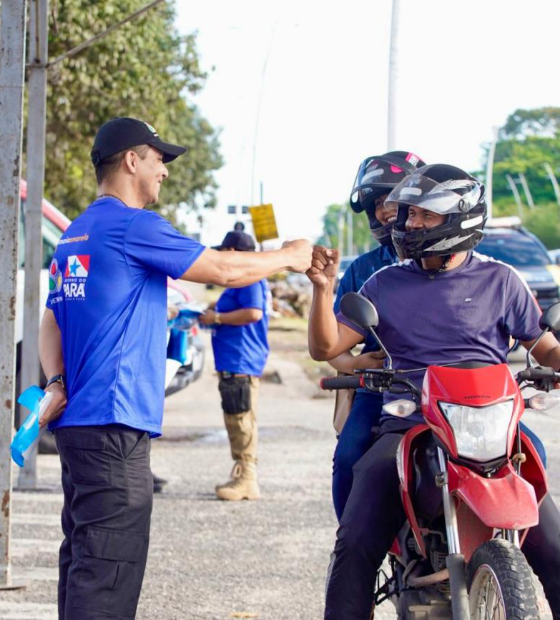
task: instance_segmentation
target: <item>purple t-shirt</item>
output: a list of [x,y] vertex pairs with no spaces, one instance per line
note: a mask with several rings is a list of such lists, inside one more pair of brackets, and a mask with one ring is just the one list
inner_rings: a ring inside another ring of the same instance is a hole
[[[472,251],[460,266],[448,272],[436,273],[425,271],[414,261],[408,260],[383,268],[366,281],[359,292],[376,305],[379,316],[379,323],[376,332],[393,358],[393,368],[406,370],[435,365],[472,361],[493,364],[506,362],[510,336],[523,341],[534,340],[541,332],[539,325],[541,310],[522,276],[510,266]],[[337,320],[365,336],[366,332],[338,313]],[[407,377],[421,387],[425,371],[406,373]],[[406,396],[385,393],[385,402]],[[409,418],[421,420],[420,416]]]

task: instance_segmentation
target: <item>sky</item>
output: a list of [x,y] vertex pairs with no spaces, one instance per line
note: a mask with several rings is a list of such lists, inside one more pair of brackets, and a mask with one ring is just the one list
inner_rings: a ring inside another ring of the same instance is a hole
[[[248,0],[207,0],[203,2],[176,1],[178,30],[184,34],[196,31],[201,65],[209,74],[204,90],[192,100],[214,127],[220,129],[221,152],[226,163],[215,175],[219,186],[217,211],[206,216],[203,241],[216,244],[236,219],[227,213],[227,206],[259,204],[261,182],[264,203],[273,203],[281,239],[320,236],[323,216],[329,204],[347,202],[360,161],[369,156],[387,151],[387,100],[392,0],[346,0],[339,2]],[[553,0],[400,0],[397,46],[396,119],[396,149],[415,152],[428,163],[450,163],[472,172],[481,169],[483,146],[492,140],[493,128],[501,126],[515,109],[560,105],[558,25],[560,21],[560,2]]]

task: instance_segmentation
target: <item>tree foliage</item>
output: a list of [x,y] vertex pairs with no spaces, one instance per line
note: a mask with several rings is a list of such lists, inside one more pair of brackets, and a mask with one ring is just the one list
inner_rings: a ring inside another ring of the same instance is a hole
[[[158,208],[172,218],[179,204],[195,209],[214,206],[214,190],[216,186],[212,173],[221,166],[217,133],[187,98],[202,88],[206,77],[198,62],[195,34],[180,36],[174,26],[174,8],[171,2],[166,2],[123,26],[80,53],[49,69],[47,128],[46,196],[70,217],[74,217],[88,205],[95,193],[95,180],[89,155],[96,130],[105,121],[116,116],[131,116],[145,120],[155,127],[164,140],[189,147],[188,153],[170,164],[170,176],[163,185]],[[51,60],[124,18],[146,4],[145,0],[51,0],[49,31],[49,56]]]
[[[355,214],[350,208],[349,203],[343,205],[339,204],[332,204],[327,207],[325,215],[323,217],[323,233],[317,243],[336,248],[342,248],[343,254],[348,255],[361,254],[370,250],[376,243],[371,234],[367,217],[365,213]],[[348,248],[348,227],[349,225],[348,216],[351,212],[352,220],[352,247]]]
[[[560,170],[560,108],[547,107],[530,110],[517,110],[509,116],[504,126],[500,131],[495,150],[493,172],[493,202],[501,210],[517,213],[517,207],[507,176],[508,174],[516,184],[524,205],[528,206],[528,200],[518,175],[524,175],[533,200],[537,205],[556,201],[553,186],[544,165],[549,163],[557,177]],[[489,148],[485,147],[484,168],[488,157]]]

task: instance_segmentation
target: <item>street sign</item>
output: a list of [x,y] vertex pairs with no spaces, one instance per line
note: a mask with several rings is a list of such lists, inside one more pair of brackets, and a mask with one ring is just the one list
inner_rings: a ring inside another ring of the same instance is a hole
[[251,215],[255,235],[257,242],[261,243],[266,240],[279,238],[273,207],[272,203],[262,205],[249,207],[249,211]]

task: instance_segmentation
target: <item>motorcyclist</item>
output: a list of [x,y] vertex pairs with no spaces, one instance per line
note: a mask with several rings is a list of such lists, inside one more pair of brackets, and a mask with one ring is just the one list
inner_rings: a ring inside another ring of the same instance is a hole
[[[480,182],[460,169],[437,163],[422,168],[399,184],[385,202],[398,204],[398,212],[392,235],[398,253],[404,260],[373,275],[359,292],[376,304],[380,319],[377,332],[392,356],[394,368],[407,370],[446,363],[471,360],[492,364],[505,363],[510,335],[518,339],[529,349],[541,332],[539,325],[540,310],[525,282],[515,270],[504,264],[472,251],[481,238],[486,216],[485,189]],[[418,413],[401,419],[384,413],[381,420],[379,438],[354,467],[354,481],[337,535],[334,566],[328,587],[325,620],[366,620],[370,618],[376,575],[384,557],[405,519],[399,492],[399,482],[395,458],[397,447],[405,431],[422,421]],[[316,247],[312,267],[308,274],[315,287],[309,323],[309,343],[311,356],[317,360],[329,360],[354,346],[365,337],[363,330],[332,310],[332,281],[336,273],[337,251]],[[555,618],[560,620],[560,513],[548,494],[539,507],[539,524],[530,530],[523,546],[528,561],[541,581]],[[560,369],[560,346],[551,334],[546,334],[532,352],[539,364]],[[409,373],[408,377],[421,387],[424,371]],[[385,393],[386,402],[394,397]]]
[[[391,230],[397,214],[396,205],[383,205],[389,192],[409,174],[425,164],[418,156],[406,151],[392,151],[379,156],[368,157],[360,164],[350,197],[350,206],[355,213],[366,212],[372,234],[379,246],[355,259],[347,269],[340,282],[334,306],[335,313],[339,311],[340,300],[346,292],[358,292],[367,279],[378,270],[392,264],[398,260],[391,238]],[[353,477],[352,468],[372,444],[372,429],[379,424],[383,400],[381,395],[363,389],[356,392],[349,415],[339,436],[333,459],[332,495],[336,516],[340,520],[351,489]],[[347,351],[329,362],[337,371],[353,375],[354,369],[378,367],[380,363],[378,358],[379,346],[372,337],[368,335],[360,356]]]

